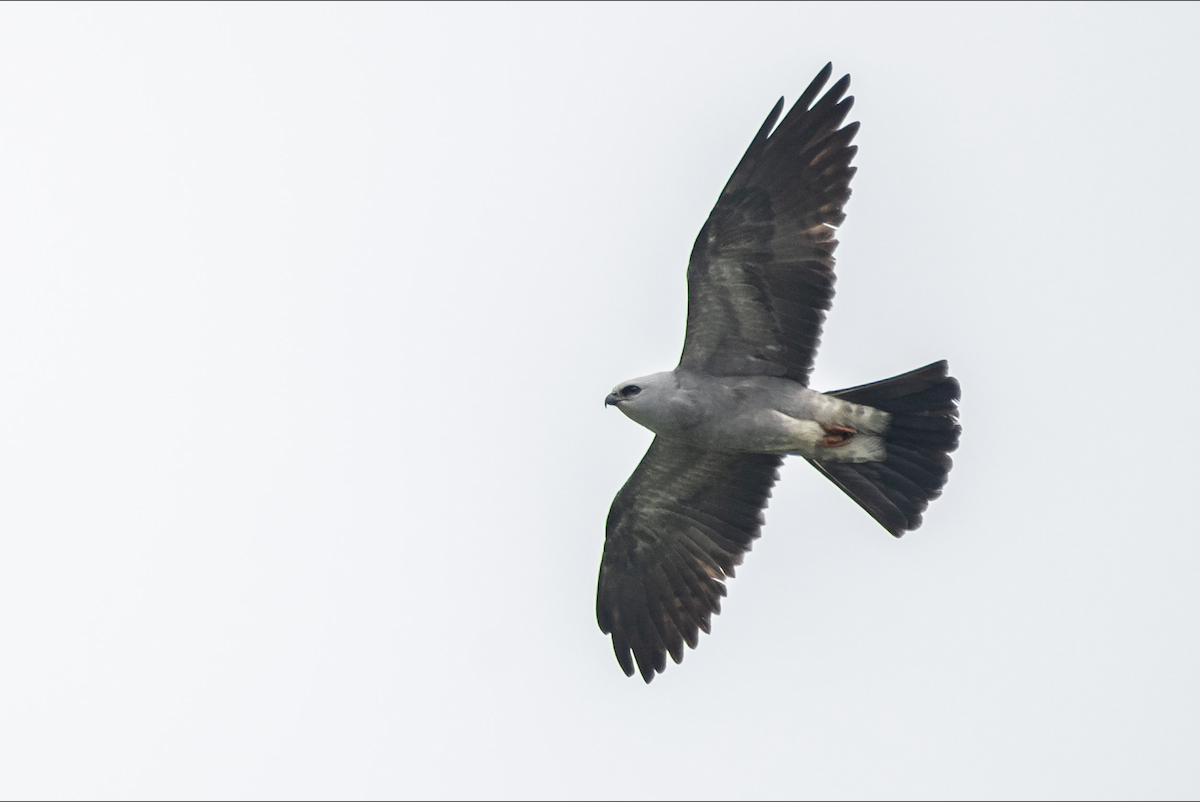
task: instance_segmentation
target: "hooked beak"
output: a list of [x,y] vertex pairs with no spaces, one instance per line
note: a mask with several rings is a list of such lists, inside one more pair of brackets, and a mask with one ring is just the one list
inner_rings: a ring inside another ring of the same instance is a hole
[[606,408],[611,405],[616,407],[622,399],[616,392],[614,392],[609,394],[606,398],[604,403]]

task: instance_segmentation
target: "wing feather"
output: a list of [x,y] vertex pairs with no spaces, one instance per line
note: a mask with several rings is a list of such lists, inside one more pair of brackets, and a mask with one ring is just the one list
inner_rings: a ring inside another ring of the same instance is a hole
[[695,649],[699,631],[710,632],[711,616],[720,612],[720,600],[726,593],[725,580],[731,576],[763,526],[763,514],[782,456],[707,451],[658,437],[611,506],[597,592],[597,621],[602,631],[611,635],[614,651],[626,675],[632,675],[636,666],[647,683],[664,670],[668,653],[677,664],[683,657],[684,645]]
[[687,333],[679,367],[719,375],[781,375],[807,385],[825,317],[834,296],[834,227],[841,225],[855,169],[850,164],[857,150],[851,143],[858,130],[858,122],[841,127],[854,103],[846,94],[850,76],[845,76],[820,95],[833,70],[826,65],[775,129],[771,131],[783,107],[780,99],[739,163],[695,242],[688,270],[689,303]]

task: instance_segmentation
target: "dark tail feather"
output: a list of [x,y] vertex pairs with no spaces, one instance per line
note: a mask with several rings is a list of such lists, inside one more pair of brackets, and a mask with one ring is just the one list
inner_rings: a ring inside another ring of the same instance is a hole
[[923,512],[931,501],[940,495],[952,465],[949,453],[957,448],[961,428],[957,420],[957,404],[961,392],[957,380],[948,375],[948,362],[942,361],[886,380],[833,392],[829,395],[889,412],[893,416],[885,437],[887,457],[883,462],[848,463],[809,461],[844,491],[892,534],[897,537],[920,526]]

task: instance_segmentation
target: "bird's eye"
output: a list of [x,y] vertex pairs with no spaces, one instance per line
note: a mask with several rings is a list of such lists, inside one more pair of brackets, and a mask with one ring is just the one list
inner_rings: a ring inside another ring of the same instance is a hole
[[642,389],[636,385],[629,385],[621,389],[621,394],[627,397],[637,395]]

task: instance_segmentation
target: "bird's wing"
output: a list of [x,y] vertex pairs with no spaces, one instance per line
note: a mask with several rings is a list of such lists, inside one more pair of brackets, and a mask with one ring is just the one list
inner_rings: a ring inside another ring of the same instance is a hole
[[849,183],[856,169],[849,164],[858,148],[850,144],[858,129],[858,122],[839,128],[852,107],[854,97],[844,97],[850,80],[847,74],[816,100],[832,72],[827,64],[772,133],[783,106],[783,98],[777,103],[736,168],[694,244],[688,270],[689,303],[686,336],[680,367],[720,375],[781,375],[807,385],[824,319],[834,296],[834,228],[844,221],[843,207],[850,195]]
[[634,674],[634,658],[646,683],[664,669],[668,652],[676,663],[682,660],[684,643],[695,649],[699,630],[709,633],[711,616],[720,611],[720,599],[726,592],[723,580],[730,577],[760,531],[765,507],[783,457],[775,455],[730,453],[703,450],[657,437],[640,464],[616,497],[609,514],[597,593],[597,619],[602,632],[610,634],[618,661],[627,675]]

